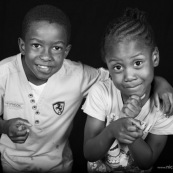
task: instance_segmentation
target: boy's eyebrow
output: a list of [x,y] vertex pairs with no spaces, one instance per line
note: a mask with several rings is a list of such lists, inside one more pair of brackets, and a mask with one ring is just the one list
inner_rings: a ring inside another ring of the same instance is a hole
[[[30,38],[30,42],[31,41],[35,40],[39,42],[45,42],[41,40],[36,38]],[[63,41],[59,40],[59,41],[54,42],[54,44],[60,44],[58,43],[67,44]]]

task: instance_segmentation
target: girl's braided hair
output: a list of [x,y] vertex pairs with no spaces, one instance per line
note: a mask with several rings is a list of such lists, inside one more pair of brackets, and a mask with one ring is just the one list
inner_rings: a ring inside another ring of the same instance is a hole
[[135,9],[129,8],[127,8],[124,12],[124,14],[120,17],[110,23],[107,28],[104,36],[102,45],[102,49],[101,51],[103,60],[105,61],[106,52],[108,49],[108,48],[112,43],[112,41],[117,42],[119,42],[123,40],[124,39],[132,40],[141,39],[145,42],[146,45],[152,47],[150,48],[154,48],[155,46],[155,41],[154,34],[153,30],[151,26],[148,22],[146,18],[146,13],[136,8]]

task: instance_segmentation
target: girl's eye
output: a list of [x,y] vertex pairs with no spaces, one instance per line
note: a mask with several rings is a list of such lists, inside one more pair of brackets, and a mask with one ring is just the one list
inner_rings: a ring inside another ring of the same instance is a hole
[[142,61],[136,61],[134,64],[134,66],[138,66],[137,67],[142,65]]
[[116,65],[115,67],[114,65],[114,70],[117,72],[119,72],[123,70],[123,67],[120,65]]
[[35,48],[40,48],[42,46],[39,44],[33,44],[31,45]]

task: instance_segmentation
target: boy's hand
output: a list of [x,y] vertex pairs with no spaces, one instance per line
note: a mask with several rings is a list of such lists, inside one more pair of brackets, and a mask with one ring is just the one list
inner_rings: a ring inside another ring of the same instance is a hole
[[130,117],[135,118],[140,112],[142,108],[141,98],[140,97],[136,95],[133,95],[130,97],[129,98],[124,105],[122,109],[122,112],[128,117]]
[[152,96],[154,101],[154,105],[157,107],[162,109],[167,116],[173,115],[173,88],[164,78],[160,77],[156,76],[158,77],[155,77],[155,81],[153,90],[154,92],[154,94]]
[[159,108],[161,108],[161,110],[163,110],[165,115],[169,117],[169,116],[173,115],[173,94],[170,90],[170,92],[167,91],[167,93],[158,94],[156,93],[153,95],[154,101],[155,106]]
[[110,125],[112,129],[114,137],[120,142],[122,143],[129,144],[133,143],[135,140],[143,135],[143,130],[141,129],[141,125],[140,121],[132,118],[126,117],[125,118],[121,118],[117,120],[112,122]]
[[3,129],[3,133],[8,135],[7,136],[15,143],[20,143],[20,144],[25,142],[29,134],[29,127],[33,126],[26,120],[19,118],[13,118],[15,119],[5,120],[4,119]]

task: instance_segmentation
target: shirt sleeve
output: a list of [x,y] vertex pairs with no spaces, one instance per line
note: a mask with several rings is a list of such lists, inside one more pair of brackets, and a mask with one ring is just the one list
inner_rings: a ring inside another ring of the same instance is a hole
[[4,72],[5,71],[3,68],[2,69],[0,65],[0,71],[3,72],[3,73],[0,74],[0,116],[2,116],[4,109],[4,101],[5,89],[6,79],[4,73],[3,75]]
[[94,84],[90,90],[90,91],[87,97],[85,102],[82,107],[83,110],[86,114],[98,119],[102,121],[105,121],[106,117],[106,110],[107,104],[108,102],[106,101],[107,99],[105,95],[106,95],[106,94],[103,88],[101,87],[103,87],[99,82],[95,84]]
[[155,124],[151,130],[150,133],[152,133],[158,135],[172,135],[173,133],[173,115],[169,117],[166,117],[163,113],[159,113],[161,114],[156,116],[158,116],[157,120]]
[[83,65],[83,69],[82,84],[81,91],[83,96],[86,97],[89,91],[89,90],[93,84],[97,82],[97,81],[101,81],[109,78],[109,71],[103,68],[98,68],[98,69],[91,67],[87,65]]

